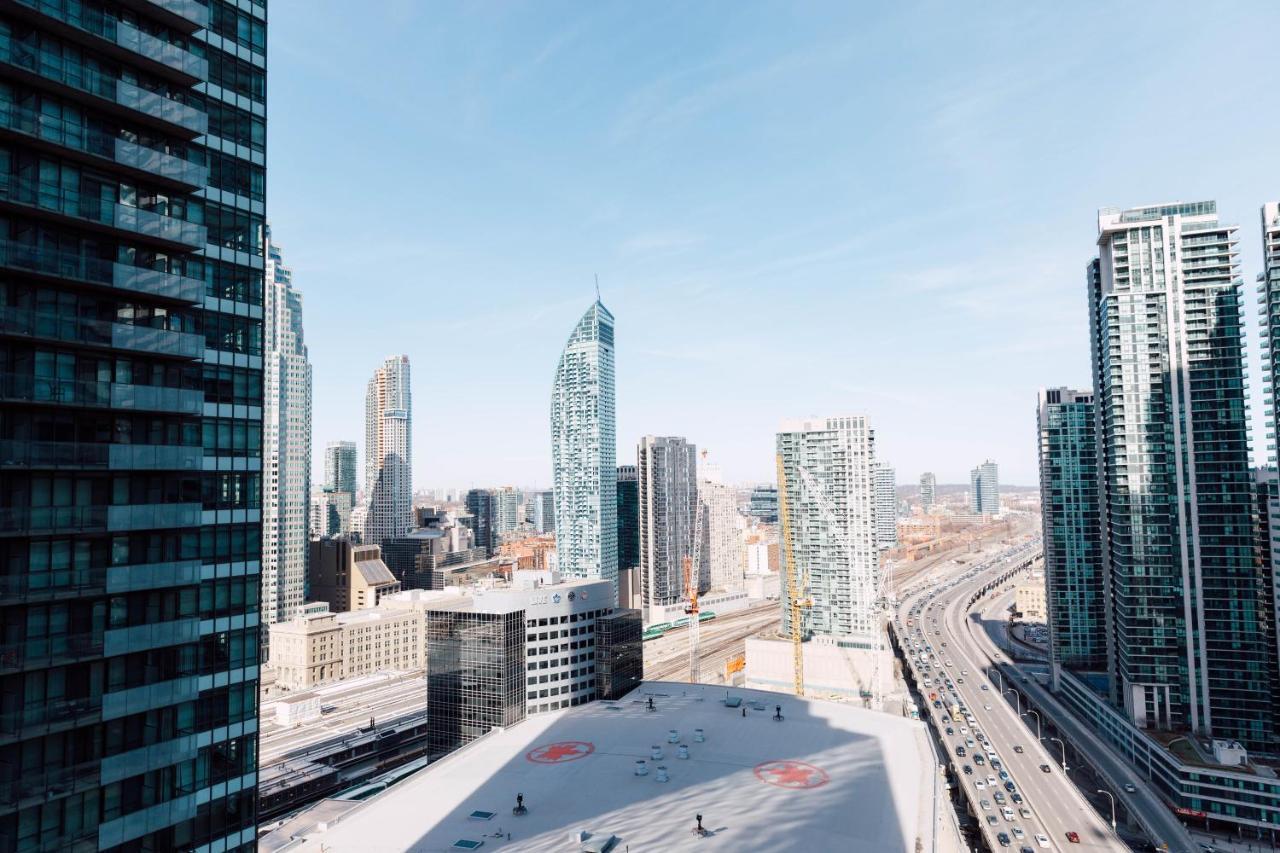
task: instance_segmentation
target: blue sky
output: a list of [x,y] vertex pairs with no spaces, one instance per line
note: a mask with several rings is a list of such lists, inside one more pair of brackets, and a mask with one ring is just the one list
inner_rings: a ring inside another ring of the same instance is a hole
[[902,484],[931,469],[945,482],[962,482],[973,464],[994,457],[1006,483],[1035,484],[1034,399],[1039,385],[1089,383],[1084,276],[1099,206],[1216,198],[1224,219],[1240,224],[1244,281],[1250,294],[1259,263],[1258,206],[1280,195],[1280,127],[1272,60],[1280,4],[901,3],[419,2],[415,0],[272,0],[270,45],[268,217],[305,300],[305,331],[314,368],[314,463],[327,440],[363,440],[364,382],[386,354],[408,353],[413,368],[415,486],[550,485],[548,398],[558,351],[593,296],[593,275],[617,321],[618,461],[631,461],[642,434],[681,434],[710,451],[732,481],[772,480],[774,431],[784,416],[868,414]]

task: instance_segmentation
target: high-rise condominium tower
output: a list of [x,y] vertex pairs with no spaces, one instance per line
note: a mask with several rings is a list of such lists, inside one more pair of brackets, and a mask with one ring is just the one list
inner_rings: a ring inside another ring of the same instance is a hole
[[998,515],[1001,510],[999,496],[998,467],[995,462],[988,460],[971,471],[970,509],[975,514]]
[[874,472],[876,511],[877,545],[879,550],[885,550],[898,546],[896,479],[896,470],[887,463],[877,463]]
[[[802,576],[808,575],[808,593],[813,606],[804,610],[803,635],[830,635],[861,649],[882,647],[876,607],[879,576],[879,557],[876,547],[876,522],[874,476],[874,433],[864,416],[844,416],[785,422],[776,439],[780,470],[779,497],[783,560]],[[789,606],[784,584],[784,633],[790,630]]]
[[607,578],[617,587],[616,442],[614,367],[614,318],[598,299],[584,314],[570,336],[558,363],[554,379],[550,410],[558,569],[568,578]]
[[1091,392],[1062,388],[1050,388],[1039,391],[1037,417],[1044,562],[1046,574],[1046,598],[1050,630],[1050,656],[1055,665],[1074,670],[1105,671],[1107,664],[1107,593],[1102,572],[1094,400]]
[[209,4],[194,2],[84,3],[6,3],[0,17],[0,208],[0,301],[4,306],[0,439],[6,454],[0,481],[0,624],[4,624],[0,756],[7,796],[0,798],[0,850],[249,850],[255,847],[259,607],[261,577],[266,13],[264,4]]
[[[642,596],[646,607],[674,604],[683,598],[685,586],[683,559],[693,556],[695,514],[697,510],[697,474],[696,447],[682,438],[645,436],[638,442],[637,465],[639,520],[639,548]],[[692,567],[692,571],[701,572],[701,567]]]
[[291,619],[304,603],[309,535],[308,513],[310,505],[312,373],[303,336],[302,295],[292,287],[291,271],[284,265],[279,246],[272,241],[268,229],[264,303],[264,395],[263,418],[264,477],[263,492],[262,625],[267,626]]
[[[1258,479],[1259,517],[1266,526],[1260,533],[1259,541],[1268,609],[1265,615],[1267,619],[1268,643],[1272,661],[1268,668],[1273,678],[1272,725],[1273,735],[1280,734],[1280,564],[1280,477],[1277,473],[1277,453],[1274,439],[1268,439],[1268,469],[1260,473]],[[1280,420],[1274,400],[1275,391],[1280,388],[1280,202],[1268,202],[1261,208],[1261,226],[1264,268],[1257,278],[1262,331],[1263,383],[1268,431],[1272,436],[1280,434],[1275,427]]]
[[1240,283],[1236,257],[1236,227],[1219,223],[1214,201],[1099,211],[1098,257],[1087,267],[1096,387],[1103,561],[1113,600],[1115,698],[1138,727],[1187,731],[1240,741],[1250,749],[1270,749],[1268,651],[1262,619],[1264,601],[1255,558],[1244,378]]
[[355,495],[357,480],[357,448],[355,442],[345,441],[329,442],[325,449],[325,487],[335,491],[346,492]]
[[388,357],[368,383],[366,401],[366,439],[364,501],[367,508],[363,540],[367,544],[379,544],[387,538],[403,535],[412,524],[411,447],[412,406],[410,384],[410,368],[408,356]]
[[704,457],[698,466],[698,479],[697,494],[702,514],[702,577],[707,589],[723,589],[741,585],[745,571],[746,559],[742,520],[737,508],[737,499],[734,489],[724,482],[722,473],[717,465],[707,462]]
[[936,478],[934,472],[924,472],[921,476],[919,481],[920,495],[920,501],[922,509],[927,512],[932,508],[936,500]]
[[497,511],[497,499],[495,489],[470,489],[465,496],[465,505],[471,516],[471,525],[474,536],[475,547],[484,549],[485,556],[493,556],[499,543],[499,538],[495,531]]

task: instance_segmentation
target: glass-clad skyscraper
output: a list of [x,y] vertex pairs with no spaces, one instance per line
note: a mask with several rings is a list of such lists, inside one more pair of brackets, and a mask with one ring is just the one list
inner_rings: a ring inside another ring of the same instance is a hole
[[560,357],[553,384],[550,415],[555,501],[555,523],[559,571],[568,578],[595,578],[611,580],[617,589],[616,444],[614,366],[614,317],[598,299],[579,320]]
[[1242,309],[1235,226],[1220,223],[1214,201],[1099,211],[1098,257],[1087,268],[1097,395],[1102,554],[1112,596],[1114,647],[1112,667],[1113,698],[1140,728],[1195,732],[1239,741],[1251,750],[1274,750],[1269,723],[1270,681],[1260,569],[1254,556],[1252,491],[1244,384]]
[[180,0],[14,0],[0,10],[0,525],[0,850],[248,850],[255,840],[262,453],[266,66],[266,3]]
[[387,357],[382,366],[376,369],[367,386],[364,502],[367,509],[362,540],[367,544],[381,544],[384,539],[401,536],[412,526],[412,402],[409,358],[405,355]]
[[1047,608],[1050,633],[1050,656],[1055,664],[1072,670],[1105,671],[1107,664],[1107,596],[1102,571],[1095,416],[1093,393],[1065,388],[1050,388],[1039,391],[1037,413],[1039,466]]
[[[643,436],[637,447],[637,465],[639,528],[638,535],[642,598],[646,608],[673,604],[685,598],[686,582],[684,560],[693,556],[696,514],[698,510],[697,475],[697,448],[682,437]],[[702,591],[700,580],[696,576],[690,580]],[[689,569],[697,574],[703,570],[700,566]]]

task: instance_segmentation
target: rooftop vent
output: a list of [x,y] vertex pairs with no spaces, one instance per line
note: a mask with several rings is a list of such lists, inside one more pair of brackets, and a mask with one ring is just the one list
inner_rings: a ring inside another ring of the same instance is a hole
[[667,742],[673,744],[678,743],[680,739],[678,731],[675,729],[671,729],[668,731]]
[[639,776],[643,776],[648,774],[648,767],[646,761],[642,759],[640,759],[635,762],[634,769],[634,775]]
[[689,747],[685,744],[678,745],[677,758],[685,760],[689,759]]
[[655,782],[664,783],[669,782],[669,777],[667,769],[665,765],[660,765],[656,767],[655,774]]
[[662,747],[658,745],[651,746],[651,759],[656,760],[663,760],[664,754]]
[[700,728],[696,728],[694,732],[694,741],[698,743],[705,742],[705,736],[704,729]]

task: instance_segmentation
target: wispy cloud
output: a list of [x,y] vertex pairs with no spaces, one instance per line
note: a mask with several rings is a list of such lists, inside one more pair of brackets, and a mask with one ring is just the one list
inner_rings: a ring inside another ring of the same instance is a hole
[[667,253],[687,249],[702,243],[704,239],[700,234],[679,230],[661,230],[638,233],[624,240],[620,247],[620,252],[624,255],[633,255]]

